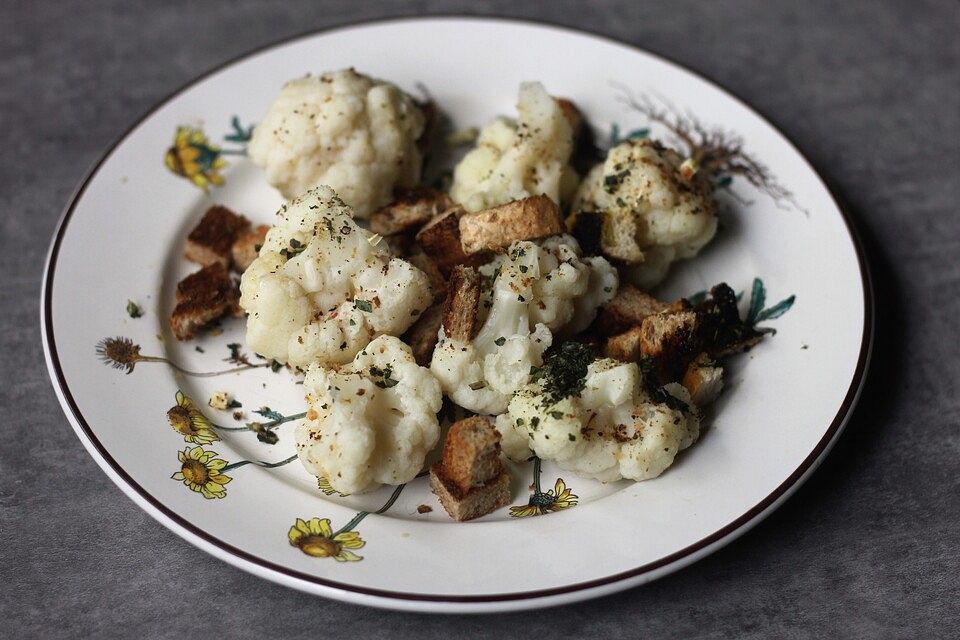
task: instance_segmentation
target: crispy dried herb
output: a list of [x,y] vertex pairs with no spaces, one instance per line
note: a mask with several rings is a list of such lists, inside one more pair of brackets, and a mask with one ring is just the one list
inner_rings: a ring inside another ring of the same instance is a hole
[[580,393],[584,388],[588,367],[595,359],[595,352],[589,345],[569,340],[547,354],[543,366],[531,373],[533,380],[540,382],[543,389],[546,404],[551,405],[563,399]]

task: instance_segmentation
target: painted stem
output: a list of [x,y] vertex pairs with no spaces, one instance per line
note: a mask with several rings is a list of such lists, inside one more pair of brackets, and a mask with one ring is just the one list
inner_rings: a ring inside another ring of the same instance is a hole
[[272,428],[281,424],[306,417],[307,412],[302,412],[300,413],[294,414],[277,419],[270,422],[260,424],[260,428]]
[[167,364],[182,374],[194,377],[213,377],[232,373],[236,373],[247,370],[269,366],[269,363],[251,365],[247,365],[230,369],[212,372],[197,372],[188,370],[182,367],[166,358],[161,357],[138,355],[137,362],[158,362]]
[[278,462],[270,463],[261,461],[249,460],[244,460],[234,463],[229,464],[220,470],[223,473],[229,470],[235,469],[249,464],[253,464],[265,468],[276,468],[290,463],[298,458],[297,454]]
[[540,482],[541,472],[541,459],[538,457],[534,457],[534,466],[533,470],[534,478],[534,488],[536,494],[542,493],[541,488]]
[[252,427],[255,422],[248,423],[243,426],[224,426],[211,422],[215,430],[231,431],[235,432],[242,431],[249,431],[256,432],[265,429],[271,429],[284,423],[304,418],[307,412],[302,412],[287,416],[268,422],[259,424],[256,428]]
[[332,537],[354,529],[367,515],[374,514],[381,514],[387,511],[396,501],[407,484],[402,484],[397,487],[384,505],[378,510],[373,512],[361,511],[345,525],[336,531]]

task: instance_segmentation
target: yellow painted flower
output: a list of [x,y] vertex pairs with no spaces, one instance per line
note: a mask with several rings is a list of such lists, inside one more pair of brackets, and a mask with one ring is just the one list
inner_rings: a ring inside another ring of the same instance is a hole
[[334,535],[328,519],[313,518],[308,521],[298,518],[287,534],[291,545],[297,547],[304,553],[311,556],[322,558],[331,557],[340,562],[359,561],[363,558],[349,550],[362,548],[365,544],[357,531],[342,532]]
[[324,477],[318,477],[318,488],[326,495],[331,495],[336,494],[342,497],[347,497],[349,494],[338,492],[331,484],[328,478]]
[[567,487],[562,479],[558,478],[553,489],[543,492],[536,492],[531,496],[527,505],[510,507],[510,515],[514,517],[528,517],[566,509],[578,505],[578,497]]
[[189,180],[198,187],[207,192],[210,185],[223,185],[223,178],[219,172],[228,163],[220,156],[221,152],[219,148],[211,144],[201,129],[186,127],[178,127],[175,137],[173,146],[168,149],[165,156],[165,163],[168,169],[175,174]]
[[210,422],[196,406],[190,398],[178,390],[176,394],[176,405],[167,411],[167,418],[173,429],[183,436],[186,442],[203,445],[211,443],[220,439]]
[[225,497],[225,490],[224,485],[230,482],[232,478],[220,472],[227,465],[227,461],[217,458],[217,452],[204,450],[201,445],[178,452],[178,457],[181,464],[181,470],[170,477],[181,482],[195,492],[201,493],[206,499],[217,499]]

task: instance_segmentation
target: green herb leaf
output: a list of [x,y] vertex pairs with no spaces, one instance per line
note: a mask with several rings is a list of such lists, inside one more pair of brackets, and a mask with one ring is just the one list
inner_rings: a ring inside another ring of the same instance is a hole
[[131,300],[128,300],[126,307],[126,311],[130,317],[135,319],[142,317],[144,313],[141,307]]
[[355,307],[361,311],[369,313],[373,311],[373,306],[370,301],[357,299],[354,302]]

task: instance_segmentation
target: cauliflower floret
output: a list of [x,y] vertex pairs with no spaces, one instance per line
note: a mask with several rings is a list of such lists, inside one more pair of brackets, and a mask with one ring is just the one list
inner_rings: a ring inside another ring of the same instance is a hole
[[574,212],[601,213],[603,221],[600,243],[603,253],[631,265],[625,271],[629,278],[641,288],[649,288],[661,281],[673,261],[694,256],[714,237],[717,227],[716,209],[709,180],[695,171],[692,164],[675,151],[650,140],[627,140],[610,150],[604,163],[596,166],[588,173],[580,187],[573,205]]
[[329,366],[348,362],[378,334],[402,334],[432,302],[428,276],[408,262],[391,256],[384,243],[378,243],[375,236],[355,223],[350,210],[329,187],[319,187],[280,208],[276,224],[268,232],[258,257],[242,275],[240,305],[249,314],[247,322],[247,345],[262,356],[302,368],[314,362]]
[[347,69],[315,77],[310,76],[287,82],[254,132],[247,149],[250,159],[265,170],[267,181],[288,198],[299,196],[312,186],[325,185],[332,187],[353,210],[357,218],[366,218],[373,210],[391,201],[394,187],[413,187],[419,182],[422,160],[416,143],[425,128],[425,118],[411,97],[393,85]]
[[[583,476],[606,482],[622,479],[643,480],[656,477],[672,464],[677,453],[692,444],[699,435],[699,418],[694,409],[683,411],[652,401],[643,388],[640,370],[635,363],[623,363],[610,359],[597,359],[587,364],[580,346],[566,351],[567,343],[561,357],[551,362],[536,380],[518,391],[510,402],[508,412],[499,416],[496,423],[502,437],[502,448],[508,456],[517,461],[528,459],[531,449],[542,459],[557,461],[558,466]],[[664,389],[680,402],[691,406],[689,396],[680,385],[669,385]]]
[[409,347],[394,336],[380,336],[374,340],[348,364],[331,371],[317,364],[311,365],[304,380],[304,388],[309,408],[306,419],[297,427],[295,436],[298,455],[308,471],[316,476],[327,478],[333,488],[342,493],[359,493],[373,489],[382,484],[397,485],[412,481],[423,467],[426,455],[438,442],[440,431],[436,414],[441,409],[442,397],[440,386],[427,369],[417,365]]
[[430,367],[446,393],[461,407],[483,414],[496,414],[504,411],[512,394],[529,381],[531,369],[542,364],[542,355],[557,332],[573,333],[592,323],[598,308],[615,296],[617,285],[616,271],[604,258],[582,261],[576,240],[568,236],[559,236],[542,242],[520,241],[513,244],[507,254],[480,268],[485,282],[478,311],[478,323],[482,326],[470,342],[446,336],[442,328]]
[[468,211],[478,211],[534,195],[546,195],[557,203],[568,202],[576,188],[578,176],[568,163],[573,149],[573,129],[556,100],[548,94],[540,83],[529,82],[521,84],[517,106],[518,122],[505,118],[497,118],[481,130],[476,148],[469,152],[455,168],[450,195]]

